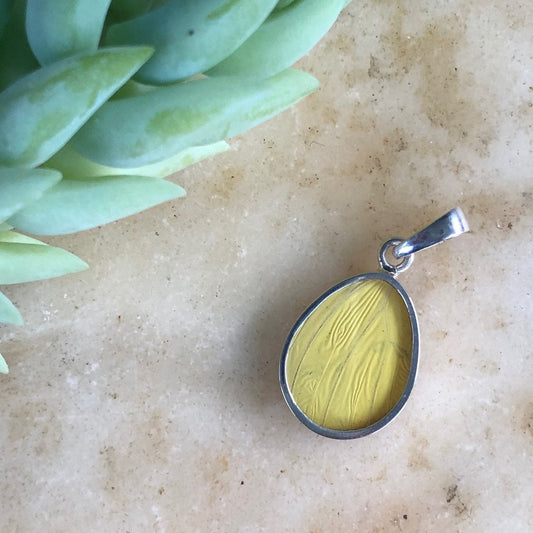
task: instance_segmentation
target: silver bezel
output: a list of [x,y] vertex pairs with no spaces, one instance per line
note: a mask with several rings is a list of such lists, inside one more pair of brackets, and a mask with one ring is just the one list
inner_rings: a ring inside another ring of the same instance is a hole
[[[323,294],[308,307],[300,317],[290,332],[284,346],[280,360],[279,375],[280,386],[287,405],[298,419],[311,430],[323,436],[335,439],[354,439],[369,435],[381,429],[394,419],[401,411],[410,395],[414,385],[418,366],[419,344],[419,329],[417,316],[412,302],[402,285],[391,274],[382,271],[357,275],[336,285]],[[385,281],[394,287],[402,297],[407,308],[412,328],[412,344],[411,365],[406,386],[400,398],[394,407],[380,420],[366,427],[354,430],[335,430],[324,427],[314,422],[299,408],[292,395],[287,383],[286,374],[286,361],[289,347],[295,334],[312,312],[330,295],[348,285],[370,279],[377,279]]]

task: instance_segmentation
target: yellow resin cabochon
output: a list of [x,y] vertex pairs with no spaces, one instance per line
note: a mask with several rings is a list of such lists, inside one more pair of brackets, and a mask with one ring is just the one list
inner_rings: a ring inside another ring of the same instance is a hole
[[392,284],[382,279],[361,279],[345,285],[324,298],[303,321],[292,337],[286,350],[285,369],[287,386],[294,401],[307,417],[320,426],[332,430],[347,431],[365,428],[381,419],[395,407],[405,389],[409,378],[413,348],[413,327],[407,306],[402,296]]

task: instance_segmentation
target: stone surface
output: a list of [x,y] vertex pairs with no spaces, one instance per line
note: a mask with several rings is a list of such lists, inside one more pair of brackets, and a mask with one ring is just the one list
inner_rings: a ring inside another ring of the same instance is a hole
[[[172,177],[187,189],[188,197],[94,231],[47,240],[77,253],[92,266],[87,273],[5,289],[27,319],[24,328],[0,326],[1,347],[12,372],[1,379],[2,507],[0,530],[8,532],[75,531],[235,531],[244,532],[399,531],[524,532],[533,530],[533,393],[532,303],[533,197],[531,134],[533,119],[533,5],[526,2],[411,1],[376,0],[351,3],[327,37],[299,65],[319,78],[323,88],[293,109],[231,142],[232,150]],[[341,279],[377,268],[377,249],[385,239],[410,234],[458,204],[464,208],[472,233],[421,253],[401,280],[413,300],[420,318],[421,358],[415,391],[397,419],[377,434],[357,441],[338,442],[313,434],[293,417],[280,395],[277,373],[279,355],[289,328],[312,300]]]

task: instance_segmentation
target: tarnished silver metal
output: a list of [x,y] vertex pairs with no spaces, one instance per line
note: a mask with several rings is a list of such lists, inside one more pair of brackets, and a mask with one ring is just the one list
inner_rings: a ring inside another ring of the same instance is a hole
[[468,223],[461,209],[456,207],[425,228],[399,244],[392,250],[395,257],[400,258],[408,256],[423,249],[433,246],[469,231]]

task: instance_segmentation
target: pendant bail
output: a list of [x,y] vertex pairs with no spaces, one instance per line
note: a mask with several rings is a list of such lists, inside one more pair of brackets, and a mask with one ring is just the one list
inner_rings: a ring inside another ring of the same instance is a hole
[[429,225],[406,240],[397,245],[392,251],[394,256],[399,259],[410,255],[421,250],[434,246],[469,231],[469,225],[461,208],[456,207]]

